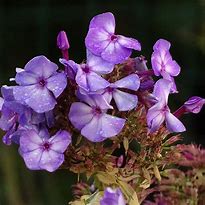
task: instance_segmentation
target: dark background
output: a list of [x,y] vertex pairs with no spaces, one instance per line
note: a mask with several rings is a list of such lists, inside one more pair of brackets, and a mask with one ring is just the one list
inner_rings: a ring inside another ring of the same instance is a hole
[[[153,44],[160,38],[164,38],[168,40],[172,43],[171,53],[182,68],[181,74],[176,79],[177,85],[180,92],[178,95],[173,95],[170,99],[170,106],[173,111],[182,104],[190,96],[197,95],[205,97],[205,0],[179,0],[175,1],[157,0],[148,1],[144,0],[84,0],[38,0],[34,1],[24,0],[0,0],[0,85],[9,84],[8,78],[15,76],[15,67],[23,67],[32,57],[42,54],[46,56],[51,60],[57,63],[60,54],[56,46],[56,36],[59,30],[64,29],[67,33],[71,44],[70,57],[77,62],[81,62],[85,57],[84,39],[86,35],[90,19],[95,15],[103,12],[110,11],[115,15],[117,25],[116,30],[118,34],[133,37],[139,40],[142,45],[142,52],[140,53],[150,59]],[[66,171],[60,171],[50,174],[46,172],[35,172],[27,170],[15,146],[7,147],[0,142],[0,205],[23,205],[27,204],[32,205],[60,205],[66,204],[71,198],[71,183],[77,182],[77,177],[72,175]],[[205,114],[204,109],[199,115],[185,115],[182,120],[187,128],[187,132],[182,134],[186,143],[192,142],[205,145]]]

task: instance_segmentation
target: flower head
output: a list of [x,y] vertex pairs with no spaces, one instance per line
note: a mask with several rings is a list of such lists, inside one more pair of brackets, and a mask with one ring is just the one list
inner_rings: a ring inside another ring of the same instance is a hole
[[149,109],[147,115],[147,121],[150,132],[154,132],[159,129],[160,126],[165,120],[167,129],[171,132],[181,132],[185,131],[185,128],[181,121],[174,116],[170,111],[169,107],[168,106],[168,98],[171,88],[171,82],[167,80],[163,79],[161,79],[157,81],[154,87],[153,95],[155,96],[158,101],[157,103],[150,108]]
[[24,69],[17,69],[17,73],[15,79],[15,80],[19,86],[14,86],[13,89],[14,98],[19,102],[30,107],[38,113],[43,113],[52,110],[56,104],[56,98],[62,93],[65,88],[67,84],[67,80],[65,74],[57,72],[57,65],[48,60],[45,56],[37,56],[29,61],[26,65]]
[[89,30],[85,40],[86,47],[94,54],[98,56],[100,56],[105,60],[112,63],[117,64],[122,62],[128,58],[131,54],[132,53],[132,49],[140,51],[141,47],[140,43],[136,40],[132,38],[128,38],[120,35],[116,35],[115,32],[115,19],[112,13],[108,12],[106,13],[100,14],[94,17],[91,21],[89,26]]
[[87,138],[89,140],[95,142],[99,142],[116,135],[121,131],[125,123],[125,120],[121,118],[115,117],[106,113],[108,109],[112,109],[112,108],[101,95],[84,95],[79,93],[78,96],[82,102],[76,102],[72,104],[70,110],[69,114],[69,118],[74,127],[80,130],[81,130],[81,134]]
[[27,130],[22,133],[20,140],[20,146],[19,151],[23,158],[27,167],[32,170],[39,170],[43,169],[52,172],[56,170],[63,163],[64,159],[64,154],[63,154],[66,149],[71,142],[71,135],[66,131],[58,131],[55,135],[50,138],[48,133],[46,130],[42,130],[38,133],[36,130],[32,129],[31,130]]
[[126,205],[123,195],[120,189],[119,188],[115,189],[113,189],[109,187],[104,191],[104,195],[100,202],[100,205]]

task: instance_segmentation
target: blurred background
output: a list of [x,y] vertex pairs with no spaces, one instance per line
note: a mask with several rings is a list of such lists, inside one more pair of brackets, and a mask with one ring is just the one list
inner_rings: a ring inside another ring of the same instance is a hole
[[[103,12],[110,11],[115,15],[117,27],[116,28],[117,33],[136,38],[142,43],[142,53],[149,61],[152,51],[152,45],[160,38],[164,38],[168,40],[172,43],[171,52],[173,56],[182,68],[181,74],[176,79],[178,89],[180,93],[171,97],[170,102],[173,111],[191,96],[196,95],[205,97],[205,0],[174,0],[170,1],[162,0],[112,0],[37,0],[33,1],[25,0],[0,0],[0,85],[9,84],[9,78],[15,76],[15,67],[22,67],[33,57],[42,54],[46,56],[52,61],[58,64],[60,54],[56,46],[56,37],[59,31],[63,29],[67,32],[71,46],[70,53],[70,58],[80,63],[85,57],[84,39],[86,35],[90,19],[95,15]],[[58,171],[52,174],[44,172],[35,172],[27,170],[15,146],[8,147],[0,143],[0,205],[23,205],[27,204],[32,205],[65,205],[71,198],[71,184],[77,181],[77,177],[65,171]],[[204,109],[199,115],[185,115],[182,120],[187,128],[187,132],[183,134],[184,139],[186,143],[195,143],[205,145],[205,113]],[[139,53],[134,53],[134,55],[139,55]],[[150,68],[150,62],[148,64]]]

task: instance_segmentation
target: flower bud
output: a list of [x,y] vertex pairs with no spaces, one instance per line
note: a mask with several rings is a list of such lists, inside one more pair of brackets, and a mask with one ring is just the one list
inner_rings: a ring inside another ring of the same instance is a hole
[[66,50],[70,48],[69,42],[65,31],[60,31],[57,37],[57,45],[60,50]]
[[205,103],[205,99],[202,98],[197,96],[192,96],[194,97],[189,98],[189,100],[184,103],[184,107],[186,112],[188,113],[192,112],[190,113],[194,113],[196,114],[200,112],[202,108]]

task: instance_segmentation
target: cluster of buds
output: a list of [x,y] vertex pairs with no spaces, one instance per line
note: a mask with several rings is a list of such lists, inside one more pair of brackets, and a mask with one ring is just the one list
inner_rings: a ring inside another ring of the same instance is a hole
[[[57,45],[63,55],[59,60],[61,68],[44,56],[36,56],[25,65],[24,69],[16,68],[16,75],[12,80],[17,84],[13,86],[1,86],[0,109],[1,113],[0,128],[5,131],[3,142],[8,145],[14,143],[19,146],[19,152],[28,168],[32,170],[45,170],[52,172],[60,168],[67,169],[79,175],[86,175],[88,180],[92,181],[92,188],[82,182],[75,186],[74,194],[77,199],[70,204],[95,204],[106,205],[111,204],[115,205],[136,204],[143,203],[147,196],[157,190],[149,187],[156,185],[162,178],[160,173],[169,163],[173,163],[171,156],[176,149],[179,154],[179,148],[173,147],[171,142],[176,141],[181,137],[177,136],[168,137],[170,133],[180,133],[187,130],[179,118],[184,113],[199,113],[205,103],[205,99],[198,97],[192,97],[187,101],[175,112],[171,112],[168,103],[168,96],[178,93],[174,78],[179,75],[181,69],[177,62],[172,58],[170,51],[171,43],[164,39],[160,39],[154,44],[151,59],[152,70],[147,68],[147,61],[143,56],[131,58],[132,51],[141,51],[141,45],[138,40],[120,35],[115,33],[115,19],[112,13],[108,12],[96,16],[91,20],[85,41],[86,51],[86,59],[81,63],[77,63],[70,59],[68,53],[70,46],[66,33],[62,31],[58,34]],[[180,158],[195,157],[195,153],[182,151]],[[159,77],[157,81],[152,80],[154,76]],[[156,204],[166,204],[157,201]]]

